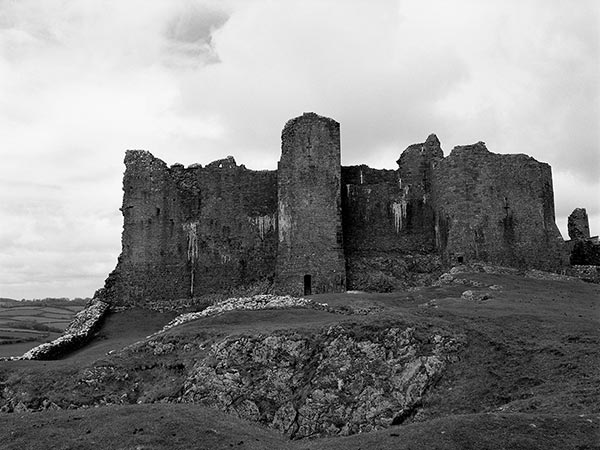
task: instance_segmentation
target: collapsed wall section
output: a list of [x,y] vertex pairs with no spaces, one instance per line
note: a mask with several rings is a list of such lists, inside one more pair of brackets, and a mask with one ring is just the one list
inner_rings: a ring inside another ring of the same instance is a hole
[[186,168],[177,164],[170,167],[146,151],[127,151],[125,159],[126,169],[123,184],[124,193],[122,211],[124,219],[121,254],[116,267],[97,296],[114,304],[140,305],[217,292],[226,292],[232,288],[251,285],[273,277],[276,248],[276,173],[272,171],[252,171],[237,165],[232,157],[209,164],[205,167],[197,165]]
[[275,285],[277,290],[282,290],[293,295],[344,291],[346,278],[342,231],[340,185],[340,137],[339,122],[313,113],[306,113],[287,122],[282,132],[282,154],[278,166],[278,247]]
[[529,267],[552,270],[564,266],[565,258],[563,241],[555,222],[551,167],[523,154],[500,155],[489,152],[483,142],[472,145],[455,147],[449,156],[437,162],[433,172],[433,195],[435,200],[436,218],[435,229],[436,247],[446,262],[453,263],[477,260],[515,267]]
[[342,198],[344,245],[347,257],[358,252],[380,252],[396,250],[402,246],[398,237],[401,230],[406,227],[406,208],[402,206],[402,191],[400,187],[397,171],[373,169],[365,165],[342,167]]
[[568,217],[567,227],[569,236],[570,239],[575,241],[580,240],[589,239],[590,237],[589,221],[586,209],[584,208],[576,208]]
[[378,170],[363,166],[342,167],[342,194],[344,237],[344,246],[347,263],[347,280],[349,289],[374,290],[389,290],[416,283],[420,273],[435,271],[437,265],[434,242],[434,214],[431,197],[432,167],[434,162],[443,156],[437,136],[431,135],[424,143],[411,145],[402,154],[398,162],[398,170]]
[[570,255],[570,264],[574,266],[600,266],[600,242],[597,236],[590,237],[589,221],[586,208],[577,208],[568,216],[568,231],[570,239],[567,244]]
[[403,194],[402,205],[406,213],[406,243],[404,247],[412,252],[425,253],[431,253],[435,251],[435,219],[433,195],[432,189],[433,183],[433,167],[444,157],[440,142],[435,134],[430,134],[425,142],[409,146],[401,155],[397,162],[398,166],[399,182]]

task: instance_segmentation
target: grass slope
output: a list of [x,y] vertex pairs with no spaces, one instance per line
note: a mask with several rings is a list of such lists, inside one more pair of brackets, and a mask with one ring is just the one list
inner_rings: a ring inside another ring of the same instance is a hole
[[[460,276],[485,286],[503,286],[491,292],[492,298],[482,301],[463,299],[460,294],[466,290],[486,290],[453,283],[411,292],[387,294],[338,294],[315,296],[315,300],[341,306],[372,309],[369,315],[336,315],[320,311],[305,310],[233,312],[192,322],[169,331],[164,338],[173,342],[198,340],[207,341],[234,334],[266,333],[278,329],[319,329],[340,322],[368,325],[383,322],[413,323],[424,329],[450,326],[466,334],[469,340],[458,361],[449,367],[440,381],[425,397],[419,412],[402,425],[371,433],[344,437],[286,443],[282,438],[259,426],[192,405],[159,404],[104,407],[52,412],[0,415],[0,437],[4,443],[15,441],[19,446],[1,448],[37,448],[36,436],[53,436],[48,442],[61,441],[60,446],[42,448],[197,448],[384,449],[600,449],[600,354],[600,286],[580,282],[535,280],[512,275],[495,275],[475,273]],[[28,362],[0,362],[0,386],[27,386],[42,395],[51,390],[56,398],[68,396],[74,379],[83,368],[108,363],[121,365],[157,384],[157,390],[170,388],[161,385],[182,376],[174,370],[194,362],[167,355],[141,354],[130,360],[106,354],[143,338],[169,321],[173,316],[138,310],[131,310],[109,316],[99,337],[87,347],[60,361]],[[169,437],[169,427],[176,428],[175,436]],[[216,430],[219,434],[207,435],[206,429]]]
[[340,438],[329,438],[295,445],[297,450],[415,450],[419,449],[436,450],[545,450],[550,449],[573,450],[590,450],[600,448],[600,416],[573,416],[518,414],[474,414],[452,416],[421,423],[417,423],[364,434]]
[[497,450],[501,449],[522,450],[591,450],[600,448],[600,415],[582,416],[515,414],[481,414],[453,416],[379,431],[346,437],[291,442],[275,432],[211,409],[189,404],[155,404],[143,405],[111,406],[78,410],[6,415],[0,419],[0,448],[7,450],[26,448],[30,450],[62,449],[151,450],[187,449],[208,450],[240,449],[315,450],[470,450]]
[[157,404],[140,406],[110,406],[85,410],[47,412],[31,414],[16,414],[6,415],[0,419],[0,447],[4,450],[96,449],[125,450],[192,449],[203,450],[242,449],[255,450],[285,448],[286,444],[284,438],[272,430],[263,429],[253,424],[228,416],[224,413],[193,405]]

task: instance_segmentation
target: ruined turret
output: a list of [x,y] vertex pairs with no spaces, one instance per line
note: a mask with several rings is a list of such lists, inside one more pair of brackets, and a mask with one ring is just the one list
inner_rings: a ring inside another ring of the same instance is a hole
[[569,237],[572,240],[579,240],[586,239],[590,238],[589,222],[587,213],[585,208],[577,208],[569,215],[567,224]]
[[[570,263],[574,266],[600,266],[600,242],[597,236],[590,237],[590,232],[587,212],[585,208],[577,208],[569,215],[567,224],[569,236],[571,240],[568,244],[570,251]],[[596,271],[596,279],[599,275]]]
[[277,288],[293,294],[305,294],[329,292],[339,292],[345,290],[345,262],[343,248],[340,187],[340,137],[339,122],[313,113],[306,113],[287,122],[282,132],[282,152],[278,167],[278,248],[275,280]]

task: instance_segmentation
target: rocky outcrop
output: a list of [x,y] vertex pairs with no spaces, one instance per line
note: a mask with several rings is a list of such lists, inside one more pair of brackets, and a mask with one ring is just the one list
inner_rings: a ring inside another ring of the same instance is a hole
[[361,256],[353,255],[348,261],[347,273],[349,286],[356,290],[375,292],[390,292],[411,287],[430,285],[442,271],[442,263],[441,258],[434,254],[412,254],[398,255],[381,253]]
[[98,300],[94,300],[88,306],[78,313],[60,337],[48,343],[42,344],[28,351],[18,359],[31,360],[39,360],[56,359],[86,343],[92,337],[93,333],[97,330],[109,308],[108,304]]
[[249,420],[258,421],[279,430],[292,438],[365,432],[401,423],[413,414],[426,390],[437,381],[447,364],[455,358],[464,338],[443,333],[424,335],[411,327],[388,327],[363,329],[350,326],[338,325],[311,334],[300,332],[280,332],[268,335],[240,336],[230,337],[212,345],[206,357],[196,363],[185,382],[181,401],[198,403],[218,408]]
[[[306,299],[287,296],[260,295],[255,297],[232,298],[213,305],[201,312],[181,315],[160,332],[79,370],[71,379],[61,381],[63,394],[53,395],[51,388],[40,397],[35,380],[10,381],[0,393],[0,411],[38,411],[50,408],[72,408],[114,404],[168,402],[196,403],[216,408],[249,420],[260,422],[293,438],[366,432],[402,423],[416,413],[424,395],[439,379],[447,365],[458,359],[458,353],[467,340],[463,334],[433,325],[422,326],[381,318],[381,308],[358,310],[350,308],[340,310]],[[350,314],[376,314],[374,321],[343,321],[333,325],[275,329],[267,333],[242,332],[229,335],[176,327],[190,320],[213,316],[236,310],[243,311],[282,308],[302,308]],[[46,359],[58,356],[65,350],[89,337],[107,309],[106,303],[96,301],[78,315],[62,338],[28,352],[24,359]],[[65,383],[69,385],[68,395],[63,392]]]

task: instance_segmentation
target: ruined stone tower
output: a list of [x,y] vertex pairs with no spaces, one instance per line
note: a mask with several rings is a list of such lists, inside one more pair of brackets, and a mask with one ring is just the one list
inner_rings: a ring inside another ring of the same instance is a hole
[[275,281],[277,287],[293,294],[303,294],[345,291],[345,261],[343,247],[340,188],[341,184],[340,151],[340,137],[339,122],[313,113],[306,113],[287,122],[282,132],[282,154],[278,166],[278,248]]
[[570,240],[581,240],[590,238],[589,222],[587,212],[585,208],[577,208],[568,216],[568,232]]

